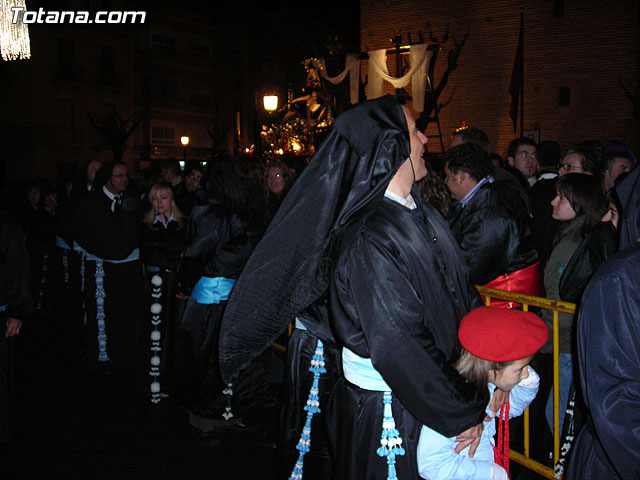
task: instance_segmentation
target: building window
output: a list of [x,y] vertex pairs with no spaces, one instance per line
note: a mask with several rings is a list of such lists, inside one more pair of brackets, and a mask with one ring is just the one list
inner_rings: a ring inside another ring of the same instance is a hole
[[569,106],[570,104],[570,87],[559,87],[558,94],[558,106],[562,107],[563,106]]
[[152,126],[151,131],[151,143],[155,145],[175,145],[175,128],[171,127]]
[[57,76],[58,80],[71,82],[75,80],[74,67],[74,44],[72,40],[62,39],[58,39],[57,43],[58,49]]
[[116,56],[114,47],[101,47],[100,54],[100,83],[103,85],[111,86],[115,85],[115,74]]
[[58,115],[56,124],[58,132],[57,136],[57,140],[59,143],[68,145],[74,143],[75,139],[75,105],[73,101],[61,100],[60,99],[58,107]]
[[191,56],[200,58],[209,59],[210,57],[210,49],[207,45],[195,44],[191,43],[189,46],[189,52]]
[[553,0],[553,13],[554,17],[564,17],[565,13],[565,4],[564,0]]
[[161,76],[153,79],[151,83],[151,90],[150,94],[151,98],[158,100],[169,100],[177,98],[177,78],[173,75],[169,75],[165,76]]

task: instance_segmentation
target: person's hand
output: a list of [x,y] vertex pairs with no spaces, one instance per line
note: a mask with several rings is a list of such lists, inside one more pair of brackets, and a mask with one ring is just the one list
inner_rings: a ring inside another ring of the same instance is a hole
[[6,331],[5,338],[13,337],[14,335],[19,334],[22,325],[21,321],[13,317],[9,317],[6,321]]
[[180,291],[175,295],[177,299],[184,300],[188,300],[190,297],[187,295],[186,295]]
[[460,442],[456,446],[454,450],[455,453],[458,454],[468,446],[470,447],[469,452],[469,457],[473,457],[478,446],[480,442],[484,426],[485,424],[481,423],[476,426],[471,428],[460,434],[456,437],[456,442]]
[[496,417],[501,407],[508,401],[510,392],[501,390],[498,388],[496,388],[492,396],[489,406],[490,409],[494,414]]

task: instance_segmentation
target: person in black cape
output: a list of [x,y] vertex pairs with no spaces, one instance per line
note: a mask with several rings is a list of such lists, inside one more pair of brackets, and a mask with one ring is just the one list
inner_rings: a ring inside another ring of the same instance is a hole
[[33,311],[33,299],[30,291],[29,272],[29,260],[22,230],[5,212],[0,212],[0,445],[9,443],[15,435],[17,406],[16,385],[16,373],[14,359],[14,353],[15,347],[14,336],[19,333],[22,326],[22,320],[28,317]]
[[139,197],[127,190],[128,182],[127,166],[123,163],[115,161],[103,165],[96,175],[93,189],[79,206],[74,219],[74,246],[82,254],[84,263],[84,302],[86,318],[86,329],[87,367],[90,372],[120,370],[134,382],[137,388],[142,388],[141,371],[133,369],[141,367],[142,328],[144,324],[144,283],[139,255],[139,230],[141,226],[141,214]]
[[82,358],[86,352],[83,307],[81,255],[74,248],[74,220],[80,207],[92,190],[96,174],[102,165],[96,158],[84,164],[74,180],[70,194],[58,211],[57,218],[54,255],[55,259],[55,271],[54,283],[58,285],[58,292],[56,296],[54,309],[59,320],[58,331],[62,349],[77,358]]
[[590,281],[583,295],[577,326],[577,346],[582,394],[589,411],[587,422],[577,436],[564,479],[572,480],[621,479],[628,480],[640,478],[640,418],[638,404],[640,396],[640,330],[637,325],[640,314],[640,298],[637,293],[640,288],[640,205],[640,170],[637,166],[615,188],[623,207],[620,229],[620,252],[601,265]]
[[[360,105],[337,118],[334,128],[288,194],[238,280],[223,319],[220,343],[220,366],[224,381],[233,381],[300,313],[307,332],[323,342],[336,342],[343,360],[347,349],[371,365],[374,373],[392,387],[392,412],[404,441],[405,454],[394,457],[398,478],[419,478],[415,454],[421,423],[449,436],[469,432],[461,448],[477,440],[485,406],[475,391],[449,365],[460,354],[456,332],[460,318],[481,301],[469,281],[468,269],[443,217],[430,206],[422,204],[415,182],[427,172],[421,155],[426,139],[417,132],[414,121],[396,98],[388,96]],[[333,478],[386,478],[390,472],[387,460],[376,455],[382,434],[383,393],[363,389],[340,377],[327,405],[319,392],[310,391],[310,405],[322,411],[332,448]],[[408,189],[403,199],[416,205],[412,210],[384,195],[396,175],[403,178],[403,189]],[[306,424],[301,436],[301,454],[294,475],[301,475],[309,435],[312,454],[318,415],[312,418],[310,436]],[[329,315],[304,315],[318,303],[326,302]],[[291,368],[287,372],[301,372],[304,368]]]
[[207,189],[210,201],[203,205],[196,205],[193,209],[186,234],[187,247],[180,266],[179,277],[182,298],[190,296],[182,318],[176,341],[176,347],[173,396],[177,403],[187,408],[191,425],[196,429],[202,440],[211,446],[220,442],[212,432],[221,427],[226,427],[238,420],[237,416],[232,419],[227,408],[227,396],[222,394],[225,387],[220,378],[218,363],[218,341],[222,316],[230,293],[251,251],[251,245],[247,236],[244,223],[239,216],[244,206],[245,200],[241,177],[232,159],[224,159],[210,165],[207,175]]

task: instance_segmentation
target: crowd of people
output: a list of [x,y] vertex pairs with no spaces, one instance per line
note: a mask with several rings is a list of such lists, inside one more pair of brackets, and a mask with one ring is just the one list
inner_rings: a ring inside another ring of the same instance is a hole
[[[295,171],[284,161],[220,155],[203,164],[168,159],[133,181],[125,163],[88,161],[75,181],[30,183],[3,218],[2,271],[3,340],[5,344],[33,316],[64,318],[65,345],[92,375],[118,375],[127,390],[181,407],[200,442],[211,447],[224,443],[227,429],[253,429],[264,410],[283,400],[275,478],[473,478],[508,479],[508,419],[520,414],[537,397],[541,415],[533,416],[534,433],[561,428],[567,439],[568,478],[605,478],[583,474],[586,462],[608,478],[636,478],[640,461],[632,437],[620,448],[614,437],[631,414],[638,387],[637,296],[631,292],[633,262],[638,262],[637,161],[630,149],[620,142],[589,140],[562,150],[558,142],[515,138],[503,158],[491,150],[488,136],[476,126],[457,131],[443,157],[424,159],[427,141],[400,97],[385,97],[359,105],[340,116],[321,147],[302,171]],[[486,308],[474,285],[577,303],[581,315],[560,314],[560,419],[554,424],[552,380],[553,317],[550,311],[523,312],[519,304],[493,301]],[[615,403],[602,388],[616,388],[620,398],[630,398],[611,416],[601,406]],[[601,335],[594,343],[615,345],[620,357],[611,366],[605,349],[586,342]],[[622,327],[606,326],[609,303],[615,303]],[[276,341],[288,341],[286,359],[279,359],[269,347]],[[603,378],[615,366],[625,385]],[[572,447],[571,440],[581,427],[584,431]],[[497,442],[494,416],[501,419]],[[622,283],[614,292],[611,277]]]
[[[7,309],[8,318],[12,318],[11,334],[19,333],[18,322],[43,319],[57,322],[56,337],[61,352],[72,355],[89,375],[118,377],[123,390],[146,396],[155,403],[165,400],[190,411],[190,420],[202,442],[211,445],[219,442],[202,423],[202,418],[213,419],[214,399],[221,391],[217,371],[217,341],[222,310],[233,284],[293,180],[295,172],[282,160],[264,165],[253,157],[234,158],[220,154],[205,164],[189,160],[183,171],[177,159],[165,159],[132,180],[123,162],[102,163],[96,160],[86,163],[74,181],[33,181],[24,187],[22,195],[4,195],[4,221],[15,229],[15,237],[22,239],[22,254],[12,257],[21,267],[2,279],[23,278],[13,294],[20,304]],[[265,386],[264,405],[277,396]],[[11,371],[3,379],[11,383]],[[275,359],[272,369],[283,362]],[[5,441],[11,437],[11,431],[6,431]]]

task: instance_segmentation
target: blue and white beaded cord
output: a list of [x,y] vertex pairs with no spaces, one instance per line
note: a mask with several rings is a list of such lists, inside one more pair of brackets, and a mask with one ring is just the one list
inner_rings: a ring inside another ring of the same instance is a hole
[[161,347],[160,343],[161,337],[161,333],[158,327],[161,323],[161,317],[162,307],[160,300],[162,295],[161,288],[163,280],[160,275],[156,274],[150,279],[153,286],[151,295],[154,300],[150,307],[151,315],[152,313],[151,321],[153,328],[151,335],[152,346],[151,347],[152,355],[150,360],[151,366],[150,374],[152,378],[152,382],[150,386],[151,394],[151,402],[155,404],[161,402],[160,389],[160,384],[158,380],[160,373],[160,365],[161,361],[160,357]]
[[315,351],[311,361],[311,365],[309,369],[314,375],[313,381],[304,410],[307,411],[307,416],[300,439],[296,447],[299,452],[299,457],[288,480],[301,480],[303,477],[303,469],[304,455],[310,450],[311,438],[311,426],[313,415],[321,412],[319,405],[319,378],[322,373],[326,373],[322,341],[318,339]]
[[[85,285],[85,268],[86,254],[83,250],[81,253],[80,251],[81,259],[81,265],[80,269],[81,281],[81,292],[84,293]],[[87,322],[87,315],[86,311],[85,298],[82,294],[82,304],[83,320],[83,324],[86,328]]]
[[63,278],[64,283],[65,287],[69,285],[70,272],[69,271],[69,250],[63,248],[62,253]]
[[383,393],[384,412],[383,413],[383,428],[380,442],[382,446],[378,448],[377,453],[380,457],[386,457],[388,466],[388,475],[387,480],[397,480],[397,476],[395,466],[395,456],[405,456],[405,451],[402,445],[402,440],[395,425],[395,421],[393,417],[391,405],[392,401],[392,394],[389,390]]
[[107,338],[105,325],[105,313],[104,308],[106,295],[104,287],[104,277],[105,275],[103,261],[101,260],[96,260],[95,265],[95,282],[96,288],[95,292],[96,302],[96,318],[98,331],[97,338],[99,351],[98,354],[98,361],[103,362],[110,361],[107,352]]

